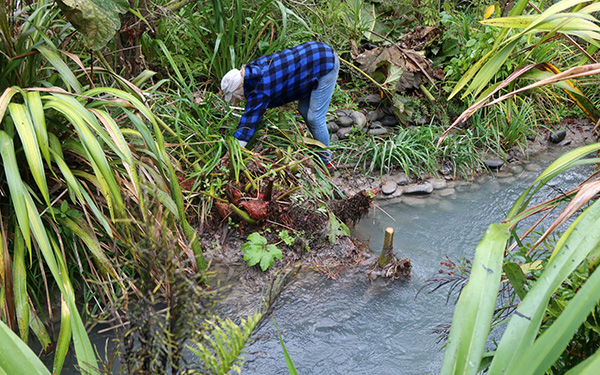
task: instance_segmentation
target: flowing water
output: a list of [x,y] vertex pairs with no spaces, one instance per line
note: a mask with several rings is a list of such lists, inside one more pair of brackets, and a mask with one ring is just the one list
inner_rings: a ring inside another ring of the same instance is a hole
[[[427,279],[437,274],[446,255],[454,261],[464,257],[472,259],[476,247],[489,224],[501,221],[516,199],[558,154],[548,153],[537,157],[521,174],[505,178],[484,177],[471,184],[456,186],[456,193],[445,197],[436,192],[425,198],[414,198],[391,204],[379,200],[380,208],[372,210],[354,229],[354,235],[367,242],[374,252],[379,253],[382,246],[384,229],[389,226],[395,228],[394,249],[399,257],[412,259],[413,275],[411,281],[393,281],[378,279],[371,283],[365,275],[341,275],[336,281],[317,275],[303,275],[282,293],[279,307],[273,316],[281,332],[287,349],[299,373],[303,375],[368,374],[438,374],[443,357],[442,345],[433,331],[439,326],[451,324],[456,294],[448,298],[447,289],[428,294],[422,292],[417,295]],[[289,374],[275,326],[269,321],[260,331],[261,339],[249,348],[244,358],[253,359],[241,373],[246,374]],[[556,178],[551,184],[558,189],[570,189],[590,174],[593,167],[579,167]],[[537,202],[556,194],[550,187],[538,192]],[[102,349],[104,345],[103,335],[93,335],[94,343]],[[67,361],[67,367],[73,367],[73,357]]]
[[[501,221],[514,202],[541,172],[535,165],[546,167],[558,154],[549,153],[539,157],[519,175],[502,179],[488,177],[469,185],[457,186],[455,195],[443,197],[432,196],[388,205],[374,210],[357,225],[355,236],[369,240],[370,248],[379,254],[383,241],[383,232],[388,225],[395,229],[394,250],[399,257],[412,259],[413,277],[410,282],[393,282],[379,279],[372,283],[365,277],[358,279],[355,275],[337,280],[330,280],[319,277],[298,282],[283,295],[282,307],[275,312],[274,318],[282,334],[287,350],[300,374],[439,374],[443,355],[437,334],[432,332],[437,326],[451,323],[456,295],[452,295],[447,303],[447,289],[429,294],[421,293],[416,296],[426,279],[436,275],[446,254],[453,260],[465,257],[472,259],[476,247],[489,224]],[[267,324],[261,333],[266,336],[249,349],[261,353],[243,374],[288,374],[279,338],[272,323]],[[566,189],[574,186],[590,174],[592,167],[580,167],[556,178],[551,184],[556,188]],[[537,202],[546,199],[555,192],[548,188],[539,192]]]

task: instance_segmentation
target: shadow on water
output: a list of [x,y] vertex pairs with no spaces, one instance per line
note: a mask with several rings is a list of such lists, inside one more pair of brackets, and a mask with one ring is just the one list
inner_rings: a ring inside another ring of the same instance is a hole
[[[438,273],[446,254],[454,261],[464,257],[472,259],[475,249],[489,224],[501,221],[514,202],[535,179],[559,154],[548,153],[537,157],[519,175],[503,178],[483,177],[472,184],[456,187],[456,193],[447,197],[433,196],[387,205],[383,201],[381,209],[374,209],[355,228],[355,236],[368,242],[373,251],[379,253],[383,244],[383,232],[388,225],[395,229],[394,248],[399,257],[412,259],[413,279],[409,282],[390,282],[379,279],[372,283],[364,277],[346,276],[338,281],[317,277],[298,282],[284,294],[282,307],[275,312],[274,317],[283,335],[286,346],[300,374],[439,374],[443,357],[442,346],[433,330],[440,324],[450,324],[456,299],[454,294],[446,304],[447,290],[443,289],[431,294],[417,294],[426,280]],[[243,372],[249,374],[288,374],[279,340],[272,324],[263,329],[264,338],[249,349],[260,352],[259,357]],[[592,168],[583,166],[559,176],[550,184],[555,187],[542,189],[537,195],[536,203],[556,194],[556,189],[567,189],[575,186],[591,174]]]

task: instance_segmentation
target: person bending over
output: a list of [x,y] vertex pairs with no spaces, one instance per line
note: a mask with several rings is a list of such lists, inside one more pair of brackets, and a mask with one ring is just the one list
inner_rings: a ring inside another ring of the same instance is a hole
[[[326,123],[326,116],[336,83],[339,70],[339,60],[333,49],[323,42],[310,41],[285,50],[261,57],[237,69],[233,69],[223,76],[221,86],[226,101],[230,101],[232,97],[242,100],[247,100],[246,107],[234,136],[239,142],[241,146],[245,147],[256,131],[267,108],[274,108],[293,101],[298,101],[298,109],[313,137],[328,148],[330,144],[330,138]],[[329,151],[318,154],[326,166],[331,167],[331,155]]]

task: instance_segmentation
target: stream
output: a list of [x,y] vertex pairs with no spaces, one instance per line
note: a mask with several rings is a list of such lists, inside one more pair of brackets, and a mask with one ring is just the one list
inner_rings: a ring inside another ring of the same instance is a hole
[[[372,283],[366,278],[342,277],[337,280],[316,277],[296,282],[283,294],[281,307],[273,314],[288,351],[299,373],[305,375],[316,374],[439,374],[443,357],[442,345],[433,331],[439,325],[450,325],[457,295],[451,295],[447,303],[448,287],[429,294],[422,292],[417,296],[425,281],[439,272],[446,253],[453,262],[463,257],[472,258],[476,247],[490,223],[502,221],[514,202],[546,167],[561,154],[554,151],[533,158],[520,175],[504,178],[483,177],[468,185],[457,186],[455,194],[446,197],[434,196],[408,199],[403,202],[386,205],[384,201],[377,201],[381,208],[372,210],[354,229],[355,237],[368,241],[371,250],[381,253],[385,228],[389,226],[395,228],[394,249],[399,258],[411,258],[413,270],[412,281],[402,282],[377,279]],[[260,333],[265,336],[248,350],[260,353],[256,361],[249,364],[243,374],[289,374],[274,324],[270,323]],[[555,178],[551,184],[558,188],[566,189],[574,186],[591,174],[593,166],[581,166]],[[549,187],[537,193],[537,202],[547,199],[553,193]]]
[[[427,279],[436,275],[447,255],[453,262],[465,257],[472,259],[476,247],[490,223],[502,221],[514,202],[545,168],[565,150],[554,149],[534,157],[519,174],[508,177],[483,176],[468,184],[457,184],[453,195],[444,196],[439,192],[420,198],[403,197],[401,202],[376,201],[377,206],[353,228],[353,236],[367,243],[376,254],[381,252],[385,227],[394,227],[394,249],[399,258],[410,258],[414,277],[408,281],[394,281],[380,278],[372,282],[363,274],[341,274],[335,281],[314,273],[305,273],[284,290],[273,317],[280,330],[288,352],[299,373],[303,375],[388,374],[418,375],[439,373],[443,357],[442,344],[434,330],[441,325],[450,325],[457,295],[448,295],[448,288],[443,288],[433,293],[419,292]],[[289,374],[276,328],[272,322],[268,322],[258,333],[261,338],[248,348],[244,356],[248,362],[242,374]],[[557,177],[550,183],[556,188],[569,189],[590,175],[594,166],[580,166]],[[92,340],[103,356],[106,336],[92,333]],[[67,359],[64,373],[76,374],[72,352]],[[537,202],[546,199],[555,192],[548,187],[537,193]],[[45,360],[51,367],[51,359]]]

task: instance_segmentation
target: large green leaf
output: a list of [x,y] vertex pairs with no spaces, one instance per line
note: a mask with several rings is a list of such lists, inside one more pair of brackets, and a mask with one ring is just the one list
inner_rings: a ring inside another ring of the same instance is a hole
[[477,374],[485,347],[496,303],[501,276],[503,255],[509,235],[509,224],[491,224],[477,248],[469,281],[461,293],[455,311],[442,366],[441,374]]
[[50,200],[48,186],[46,180],[45,172],[37,136],[31,120],[30,114],[26,106],[21,104],[10,103],[8,109],[20,139],[26,157],[30,172],[34,179],[49,208]]
[[113,37],[115,33],[120,27],[120,14],[127,12],[129,5],[126,0],[56,0],[65,18],[80,32],[85,36],[88,47],[94,50],[98,50],[106,45]]
[[71,315],[70,311],[67,306],[64,298],[61,297],[61,322],[58,339],[57,338],[53,367],[53,373],[58,374],[61,372],[70,344],[72,338]]
[[557,254],[548,264],[545,270],[519,305],[515,313],[512,317],[500,341],[490,368],[490,374],[509,373],[504,371],[516,366],[520,357],[533,343],[537,335],[548,301],[557,288],[600,243],[600,233],[597,229],[600,225],[600,201],[596,201],[576,219],[563,236],[567,236],[567,240],[560,239],[557,248]]
[[14,144],[12,139],[5,131],[0,131],[0,153],[4,168],[4,172],[7,180],[11,198],[17,220],[26,242],[28,248],[31,253],[31,245],[29,219],[27,213],[26,203],[24,198],[25,188],[19,170],[14,148]]
[[25,244],[20,230],[16,228],[15,235],[13,261],[13,286],[14,292],[16,313],[19,330],[22,339],[27,345],[29,333],[29,326],[30,314],[27,287],[27,277],[25,263]]
[[600,373],[600,350],[597,350],[594,354],[567,372],[565,375],[595,375]]
[[0,351],[0,373],[5,374],[17,374],[40,375],[50,375],[50,373],[41,361],[29,347],[0,320],[0,340],[2,349]]
[[555,362],[567,347],[574,334],[584,321],[588,315],[592,312],[600,298],[600,269],[596,269],[574,296],[557,320],[536,340],[534,344],[521,355],[513,366],[513,373],[521,375],[532,375],[545,373]]

